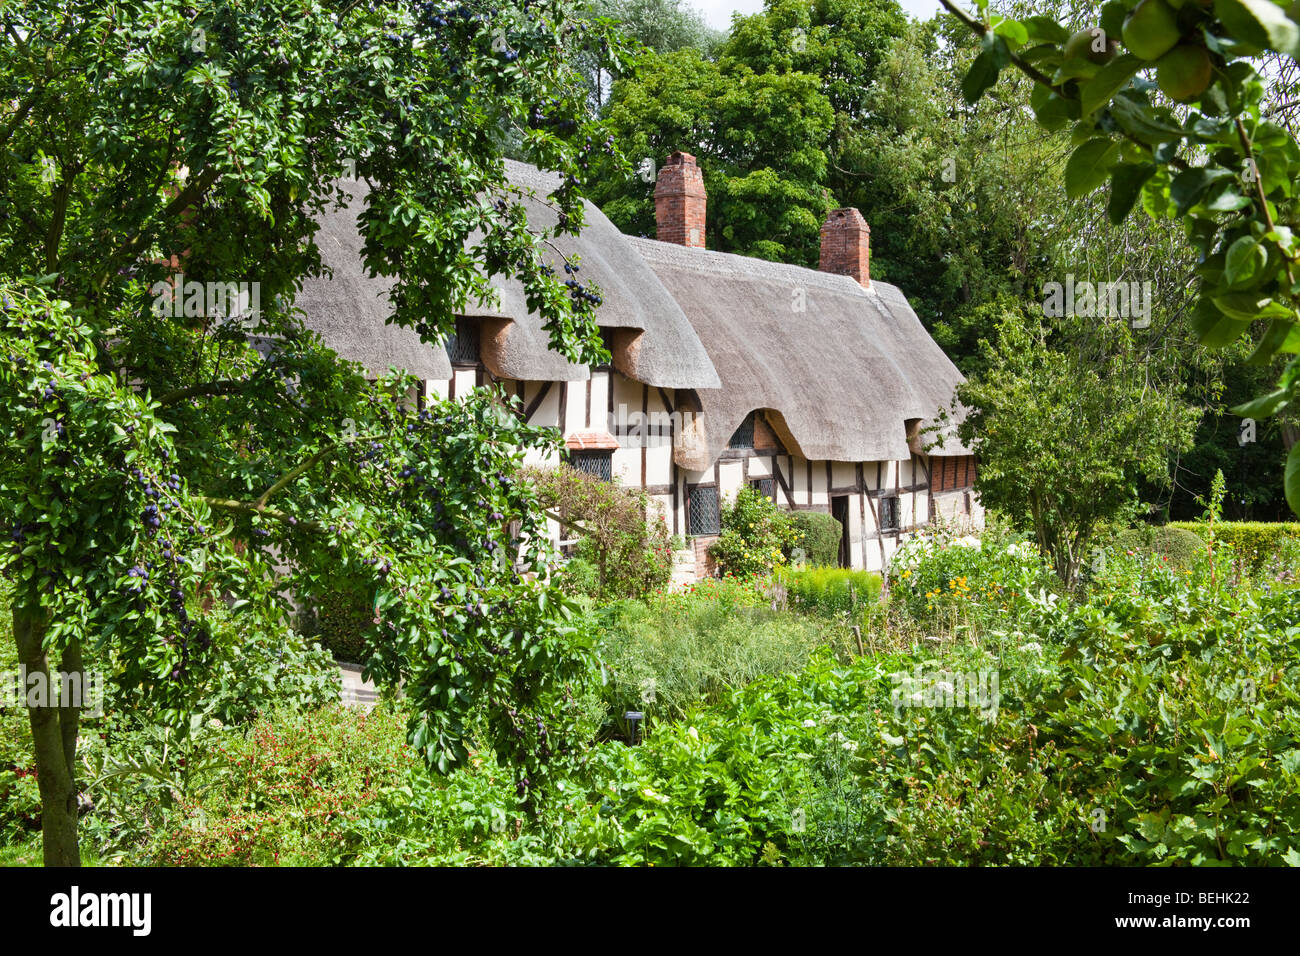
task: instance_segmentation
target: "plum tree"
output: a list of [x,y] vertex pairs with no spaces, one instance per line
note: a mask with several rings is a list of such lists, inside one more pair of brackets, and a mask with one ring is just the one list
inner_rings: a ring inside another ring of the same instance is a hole
[[[983,38],[984,50],[971,69],[963,89],[972,103],[996,84],[1001,69],[1017,69],[1037,84],[1030,102],[1041,125],[1055,131],[1070,125],[1075,149],[1065,169],[1065,189],[1072,196],[1086,196],[1109,181],[1107,212],[1114,223],[1122,222],[1139,202],[1150,216],[1180,219],[1198,254],[1196,304],[1188,319],[1202,344],[1221,349],[1253,332],[1259,340],[1251,361],[1263,365],[1281,358],[1286,364],[1276,390],[1233,410],[1244,417],[1262,418],[1296,406],[1300,396],[1300,325],[1296,309],[1300,285],[1300,208],[1297,204],[1300,144],[1261,107],[1266,86],[1252,58],[1268,53],[1293,61],[1300,55],[1298,8],[1265,0],[1229,0],[1177,4],[1175,28],[1184,40],[1156,61],[1156,84],[1142,74],[1152,64],[1130,51],[1085,78],[1069,71],[1071,33],[1052,18],[1040,16],[1018,20],[991,13],[987,0],[977,0],[975,16],[944,0],[947,11]],[[1129,17],[1128,44],[1134,52],[1153,52],[1168,42],[1171,32],[1168,17],[1132,0],[1111,0],[1101,7],[1100,28],[1112,35]],[[1300,513],[1300,443],[1287,456],[1284,485],[1290,508]],[[1189,106],[1176,110],[1157,91]]]
[[[492,273],[519,275],[558,352],[583,363],[605,357],[593,315],[599,293],[556,276],[539,251],[553,235],[582,228],[579,189],[588,164],[610,141],[586,114],[582,80],[568,65],[573,50],[594,45],[619,58],[619,38],[574,18],[566,0],[353,3],[272,0],[250,5],[207,0],[33,0],[0,8],[0,507],[12,541],[2,569],[15,580],[14,633],[28,671],[101,669],[158,720],[185,714],[200,676],[228,648],[205,627],[203,605],[221,595],[265,626],[283,625],[285,589],[309,595],[342,572],[372,588],[376,610],[367,671],[384,682],[402,681],[417,710],[409,737],[432,767],[446,772],[467,758],[466,727],[480,721],[515,774],[521,801],[536,808],[574,764],[566,732],[570,683],[583,675],[588,657],[568,625],[569,608],[541,574],[536,496],[518,474],[523,452],[553,439],[518,422],[498,396],[418,407],[408,378],[393,372],[374,385],[305,330],[291,302],[303,277],[323,272],[314,236],[320,212],[344,198],[351,177],[371,185],[360,221],[367,269],[393,278],[392,318],[438,348],[467,299],[484,295]],[[68,701],[31,710],[47,864],[77,864],[76,743],[81,713]],[[217,314],[157,315],[150,290],[182,270],[195,281],[259,283],[261,310],[248,329]],[[509,130],[524,157],[559,174],[556,227],[531,225],[499,159]]]

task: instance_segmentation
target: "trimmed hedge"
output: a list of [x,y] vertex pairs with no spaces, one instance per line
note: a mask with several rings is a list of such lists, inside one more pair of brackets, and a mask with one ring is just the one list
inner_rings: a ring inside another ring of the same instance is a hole
[[1118,534],[1115,539],[1116,546],[1124,550],[1149,552],[1166,558],[1170,564],[1180,568],[1190,567],[1198,555],[1206,554],[1206,541],[1190,528],[1171,526],[1142,526],[1128,529]]
[[795,511],[790,513],[796,530],[803,536],[794,547],[802,549],[809,564],[836,568],[839,562],[839,548],[844,526],[837,519],[827,513],[810,511]]
[[[1260,569],[1271,560],[1280,556],[1287,541],[1300,538],[1300,522],[1214,522],[1215,541],[1230,544],[1238,556],[1249,563],[1253,569]],[[1168,526],[1195,532],[1203,539],[1208,538],[1208,525],[1204,522],[1173,522]]]

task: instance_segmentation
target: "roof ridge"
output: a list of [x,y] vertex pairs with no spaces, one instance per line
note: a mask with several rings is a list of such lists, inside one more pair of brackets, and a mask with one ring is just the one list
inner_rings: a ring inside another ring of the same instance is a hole
[[784,272],[806,284],[845,294],[853,293],[867,299],[878,294],[877,289],[863,287],[850,276],[831,273],[803,266],[722,251],[687,247],[646,237],[625,235],[628,241],[645,257],[655,261],[704,272],[709,271],[734,275],[739,264],[756,277],[776,278]]

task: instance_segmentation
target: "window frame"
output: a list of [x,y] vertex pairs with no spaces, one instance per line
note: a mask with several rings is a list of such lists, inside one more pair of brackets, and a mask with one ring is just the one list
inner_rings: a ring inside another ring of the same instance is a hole
[[[705,482],[696,484],[686,483],[686,520],[688,537],[715,537],[721,534],[720,512],[721,508],[721,499],[719,487],[717,482]],[[714,523],[716,530],[708,531],[696,531],[693,522],[693,516],[692,504],[696,493],[702,490],[712,490]]]
[[[568,464],[579,471],[592,476],[600,480],[612,483],[613,479],[612,463],[613,449],[569,449],[568,454]],[[602,462],[599,472],[582,467],[578,464],[579,460],[586,462]]]

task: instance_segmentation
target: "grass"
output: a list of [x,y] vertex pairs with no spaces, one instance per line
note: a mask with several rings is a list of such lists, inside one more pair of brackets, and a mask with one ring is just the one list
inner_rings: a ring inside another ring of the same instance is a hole
[[[40,833],[34,833],[26,842],[0,845],[0,867],[42,867],[42,846]],[[84,840],[81,849],[81,865],[97,867],[103,865],[93,849],[84,845]]]

